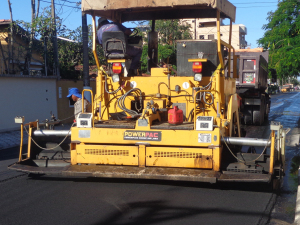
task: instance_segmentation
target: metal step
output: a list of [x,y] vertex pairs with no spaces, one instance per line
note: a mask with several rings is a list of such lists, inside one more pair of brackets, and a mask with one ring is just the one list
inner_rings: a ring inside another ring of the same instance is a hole
[[114,178],[143,179],[167,180],[180,181],[203,182],[216,183],[217,181],[222,182],[271,182],[271,174],[255,174],[241,173],[223,174],[210,170],[175,168],[151,167],[118,166],[96,165],[70,165],[63,167],[59,164],[56,164],[60,167],[40,167],[34,166],[33,162],[29,160],[21,162],[24,164],[15,163],[8,168],[10,169],[34,174],[42,174],[69,177],[91,177]]
[[231,173],[229,174],[222,174],[218,179],[219,182],[258,182],[267,183],[271,182],[272,175],[270,174],[260,174],[242,173]]

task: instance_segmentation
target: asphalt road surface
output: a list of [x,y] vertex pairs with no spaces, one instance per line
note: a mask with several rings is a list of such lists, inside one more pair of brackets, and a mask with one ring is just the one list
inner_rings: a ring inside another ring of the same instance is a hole
[[[41,224],[45,225],[50,224],[95,224],[128,225],[137,224],[141,225],[164,224],[204,224],[241,225],[268,224],[291,224],[293,220],[293,213],[286,215],[286,210],[292,211],[295,206],[295,192],[290,181],[285,181],[285,185],[279,195],[269,192],[265,185],[251,184],[242,185],[232,184],[215,184],[180,182],[118,179],[68,179],[48,177],[29,177],[25,174],[7,170],[6,166],[18,160],[18,147],[0,151],[0,225],[21,224]],[[272,109],[269,120],[281,121],[284,125],[293,128],[288,139],[291,143],[287,155],[288,162],[287,166],[290,170],[292,159],[298,154],[297,147],[294,143],[297,138],[299,143],[298,122],[300,116],[294,113],[288,113],[299,111],[300,93],[296,92],[272,97]],[[268,124],[263,127],[251,127],[249,133],[261,133],[268,136]],[[293,177],[288,173],[286,179]]]

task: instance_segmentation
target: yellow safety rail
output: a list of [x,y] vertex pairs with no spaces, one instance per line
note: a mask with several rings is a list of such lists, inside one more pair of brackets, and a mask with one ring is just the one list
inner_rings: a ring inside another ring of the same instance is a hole
[[91,98],[92,112],[92,118],[93,128],[94,126],[94,105],[93,98],[93,94],[92,90],[88,89],[83,89],[82,94],[82,113],[84,113],[84,92],[87,91],[91,93]]
[[36,120],[35,122],[31,122],[26,124],[25,125],[21,124],[21,138],[20,145],[19,162],[23,161],[22,160],[23,146],[23,128],[27,126],[29,126],[28,133],[28,137],[27,158],[25,160],[30,158],[31,152],[31,139],[33,127],[37,127],[37,123],[38,123]]
[[270,157],[270,168],[269,173],[272,174],[273,174],[274,165],[275,149],[275,131],[273,130],[271,134],[271,142]]
[[[219,102],[221,97],[220,94],[217,90],[200,90],[196,92],[195,91],[194,98],[194,127],[196,127],[196,97],[198,93],[203,92],[214,92],[218,94],[219,96]],[[219,109],[220,111],[220,108]]]

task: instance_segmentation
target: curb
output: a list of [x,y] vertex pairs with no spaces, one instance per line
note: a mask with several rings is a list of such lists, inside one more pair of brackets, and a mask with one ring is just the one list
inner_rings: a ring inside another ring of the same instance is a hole
[[294,224],[298,224],[300,225],[300,167],[298,170],[298,187],[296,201],[295,213],[295,217]]

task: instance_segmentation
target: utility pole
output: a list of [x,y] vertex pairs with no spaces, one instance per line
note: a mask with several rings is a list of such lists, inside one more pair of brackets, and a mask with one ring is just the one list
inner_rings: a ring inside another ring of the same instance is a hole
[[47,40],[48,38],[45,34],[44,39],[44,57],[45,71],[45,76],[47,76],[48,69],[47,66],[47,62],[48,64],[47,59]]
[[54,64],[55,62],[54,70],[56,73],[57,78],[60,79],[60,72],[59,67],[58,52],[57,39],[56,24],[55,11],[55,7],[54,0],[51,0],[52,12],[52,26],[53,30],[52,34],[52,38],[54,50]]
[[90,86],[89,71],[89,67],[88,50],[88,31],[87,20],[87,16],[85,12],[82,12],[82,28],[83,46],[83,81],[84,81],[83,85],[86,86]]
[[197,37],[197,28],[196,25],[197,27],[196,19],[195,17],[194,24],[194,38],[196,41]]
[[10,42],[11,46],[11,54],[9,50],[8,53],[9,53],[8,68],[7,73],[10,74],[10,68],[9,63],[10,65],[10,61],[11,59],[12,67],[12,72],[14,72],[14,30],[13,19],[11,5],[10,0],[8,0],[9,12],[10,10],[11,23],[10,28],[11,38]]
[[[83,12],[82,13],[82,28],[83,46],[83,88],[86,89],[92,90],[91,86],[90,88],[89,70],[89,66],[88,49],[88,33],[87,18],[87,14]],[[91,93],[89,92],[85,92],[84,95],[85,98],[90,102],[91,102]]]
[[34,24],[36,16],[35,5],[35,0],[31,0],[32,17],[31,20],[31,32],[29,40],[29,44],[25,60],[25,68],[26,74],[30,75],[30,69],[32,54],[33,43],[35,34],[35,29],[33,24]]

